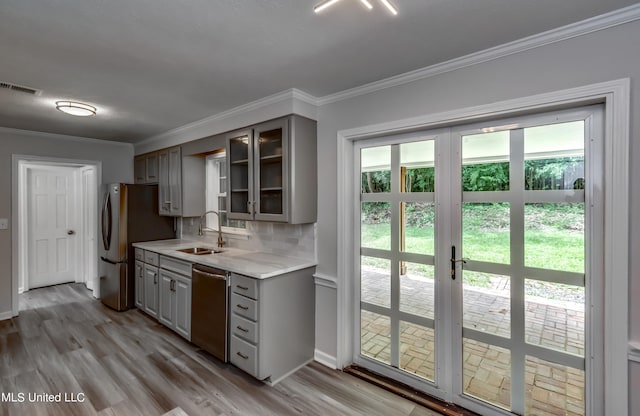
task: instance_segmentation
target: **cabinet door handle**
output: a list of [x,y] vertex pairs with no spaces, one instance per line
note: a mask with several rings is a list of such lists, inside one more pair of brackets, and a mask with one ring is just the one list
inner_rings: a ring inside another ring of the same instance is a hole
[[237,352],[236,354],[242,358],[246,360],[246,359],[250,358],[246,355],[241,353],[242,352]]
[[158,282],[157,277],[157,273],[154,273],[154,284],[157,284]]
[[245,306],[238,304],[236,306],[241,309],[244,310],[248,310],[249,308]]
[[246,333],[250,331],[249,330],[244,328],[240,326],[237,326],[237,329],[241,331]]
[[237,285],[236,286],[237,288],[243,290],[248,290],[248,287]]

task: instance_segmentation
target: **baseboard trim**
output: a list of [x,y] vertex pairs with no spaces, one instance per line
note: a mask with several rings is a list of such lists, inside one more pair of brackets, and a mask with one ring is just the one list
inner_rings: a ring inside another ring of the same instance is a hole
[[335,356],[332,356],[328,354],[317,349],[315,349],[314,356],[314,360],[319,363],[329,368],[333,369],[337,369],[337,360]]
[[14,316],[12,311],[7,311],[5,312],[1,312],[0,315],[0,321],[3,320],[9,319],[13,317]]
[[275,380],[271,379],[264,380],[265,384],[272,386],[276,385],[278,383],[284,379],[298,371],[300,369],[306,366],[313,361],[313,359],[309,359],[290,371],[280,376],[276,379]]

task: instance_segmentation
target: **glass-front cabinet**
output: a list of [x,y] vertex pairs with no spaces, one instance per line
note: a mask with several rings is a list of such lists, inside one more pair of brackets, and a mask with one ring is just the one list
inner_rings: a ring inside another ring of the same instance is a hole
[[237,131],[227,135],[228,187],[227,199],[228,219],[273,221],[277,222],[304,223],[315,222],[316,218],[317,185],[316,172],[316,122],[296,115],[259,124],[251,128]]
[[286,140],[288,136],[288,120],[277,120],[254,128],[254,147],[256,151],[254,157],[255,202],[254,212],[257,219],[280,221],[286,221],[287,189],[284,185],[287,183],[286,178],[287,173],[286,158],[287,151]]
[[227,137],[228,177],[228,184],[229,188],[227,193],[228,205],[228,215],[230,218],[243,219],[251,219],[253,211],[252,207],[251,188],[253,184],[252,171],[250,167],[250,161],[253,155],[253,140],[252,129],[238,131],[231,134]]

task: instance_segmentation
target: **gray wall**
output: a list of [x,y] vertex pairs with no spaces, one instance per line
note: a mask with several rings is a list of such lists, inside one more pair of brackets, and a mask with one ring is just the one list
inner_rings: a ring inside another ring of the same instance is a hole
[[[318,222],[318,274],[337,277],[337,259],[336,244],[337,238],[336,163],[337,157],[336,142],[337,132],[341,130],[453,110],[623,78],[631,78],[631,174],[630,184],[631,200],[630,213],[640,213],[640,117],[638,110],[640,95],[640,56],[638,44],[640,37],[640,21],[631,23],[541,47],[443,74],[320,107],[318,113],[318,163],[319,193]],[[325,333],[317,334],[317,349],[330,356],[336,356],[336,335],[335,308],[335,290],[318,286],[317,325]],[[640,277],[640,224],[636,215],[632,215],[630,245],[630,295],[636,302],[630,302],[631,329],[630,338],[640,340]],[[640,380],[640,364],[632,364],[632,380]],[[635,408],[629,413],[640,415],[639,399],[633,399]],[[631,391],[638,392],[640,385],[631,385]]]
[[[62,136],[7,129],[0,129],[0,196],[0,218],[8,218],[11,222],[12,214],[12,154],[84,160],[101,161],[103,182],[133,182],[133,146],[124,144],[93,140],[84,140]],[[10,222],[9,230],[0,230],[0,314],[9,313],[12,308],[11,300],[12,286],[12,231]]]

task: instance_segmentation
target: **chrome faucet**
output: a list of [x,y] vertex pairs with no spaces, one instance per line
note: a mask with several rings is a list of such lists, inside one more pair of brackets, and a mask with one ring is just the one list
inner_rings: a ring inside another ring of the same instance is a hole
[[211,213],[215,214],[218,218],[218,227],[217,234],[218,232],[217,247],[224,247],[224,241],[222,237],[221,224],[220,216],[218,212],[213,210],[211,211],[206,211],[200,218],[198,234],[200,236],[204,235],[204,231],[206,230],[217,231],[212,229],[205,226],[203,228],[203,221],[207,214]]

